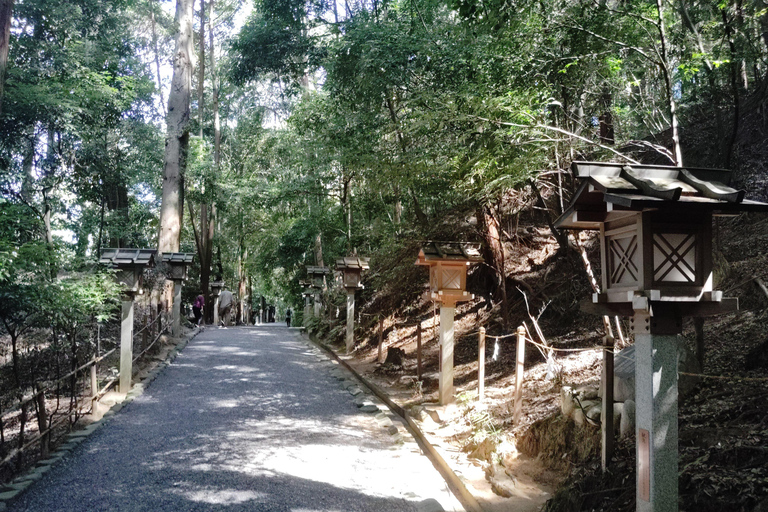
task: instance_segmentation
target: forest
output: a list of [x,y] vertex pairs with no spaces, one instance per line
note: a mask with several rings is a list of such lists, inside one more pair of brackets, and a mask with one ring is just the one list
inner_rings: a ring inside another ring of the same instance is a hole
[[[0,0],[0,456],[9,455],[2,415],[33,390],[75,368],[109,345],[109,326],[117,320],[120,290],[98,262],[101,249],[127,247],[196,254],[182,297],[186,306],[201,292],[211,304],[211,281],[223,281],[236,294],[237,322],[250,322],[262,303],[274,304],[280,316],[289,307],[312,332],[338,342],[343,337],[344,290],[330,286],[323,297],[327,315],[303,319],[302,283],[308,265],[328,265],[350,254],[372,258],[358,299],[358,344],[375,347],[379,318],[391,329],[404,319],[432,314],[421,298],[428,276],[412,264],[424,240],[481,242],[484,263],[471,272],[469,287],[478,300],[467,306],[493,334],[510,334],[533,310],[552,340],[579,332],[585,346],[604,335],[600,319],[579,313],[579,302],[592,293],[589,278],[600,258],[594,239],[554,228],[576,189],[570,163],[581,160],[729,169],[749,199],[768,201],[768,3],[759,0],[70,0]],[[715,225],[716,287],[741,297],[751,323],[727,331],[758,364],[750,369],[763,376],[768,354],[765,344],[765,294],[745,284],[765,277],[766,224],[759,214],[747,214]],[[738,466],[750,479],[712,477],[709,498],[691,489],[703,484],[695,477],[680,484],[691,511],[735,503],[730,510],[765,510],[768,496],[764,447],[757,465]],[[766,445],[768,411],[751,398],[756,408],[747,445]],[[724,343],[708,345],[709,373],[732,372]],[[161,278],[153,276],[154,292],[138,299],[147,310],[167,307]],[[763,379],[748,392],[766,387]]]

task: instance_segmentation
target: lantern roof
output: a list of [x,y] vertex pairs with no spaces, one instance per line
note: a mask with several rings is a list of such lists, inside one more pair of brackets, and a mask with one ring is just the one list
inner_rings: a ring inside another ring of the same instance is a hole
[[194,258],[194,253],[162,253],[162,262],[169,263],[175,265],[181,264],[188,265],[192,263]]
[[473,243],[453,242],[428,242],[421,247],[416,264],[419,265],[429,265],[439,262],[445,262],[464,263],[469,264],[483,261],[480,251],[480,244]]
[[596,162],[572,162],[572,172],[580,184],[568,208],[555,223],[555,227],[569,229],[598,229],[606,222],[637,212],[647,210],[667,210],[677,212],[733,214],[744,211],[768,211],[768,204],[744,199],[745,191],[730,187],[732,174],[730,170]]
[[369,266],[370,258],[362,257],[345,257],[336,260],[335,266],[337,270],[357,270],[361,271],[365,270],[369,270]]
[[325,266],[313,266],[307,265],[306,267],[308,275],[322,275],[330,273],[330,268]]
[[157,251],[156,249],[113,248],[106,248],[102,250],[99,263],[108,265],[113,268],[124,269],[139,267],[150,266],[154,263],[154,257]]

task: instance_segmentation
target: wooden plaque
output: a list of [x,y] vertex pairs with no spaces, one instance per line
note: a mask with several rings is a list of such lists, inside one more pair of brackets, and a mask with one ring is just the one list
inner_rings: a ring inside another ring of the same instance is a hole
[[650,501],[650,440],[649,431],[644,429],[638,429],[638,453],[637,451],[638,458],[637,464],[638,478],[638,484],[637,488],[638,496],[641,500]]

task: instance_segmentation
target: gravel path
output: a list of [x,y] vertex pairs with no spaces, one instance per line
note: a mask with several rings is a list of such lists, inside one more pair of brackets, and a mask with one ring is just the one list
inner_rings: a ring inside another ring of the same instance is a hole
[[[275,324],[265,326],[222,329],[210,328],[199,334],[145,392],[91,435],[8,507],[11,511],[286,511],[299,512],[322,511],[416,511],[424,508],[419,503],[429,498],[437,499],[446,510],[461,510],[440,477],[407,434],[400,443],[388,416],[361,412],[339,374],[339,368],[294,332]],[[404,433],[402,424],[394,423]]]

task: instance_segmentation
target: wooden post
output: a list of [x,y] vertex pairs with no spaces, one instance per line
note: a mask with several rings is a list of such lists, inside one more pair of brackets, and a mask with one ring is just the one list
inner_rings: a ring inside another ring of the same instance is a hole
[[36,385],[37,397],[36,397],[38,412],[38,424],[39,432],[43,433],[40,441],[41,457],[45,458],[48,456],[50,448],[50,433],[46,432],[48,429],[48,418],[45,397],[45,392],[40,390]]
[[121,334],[120,355],[119,389],[121,393],[128,393],[131,387],[132,375],[133,334],[133,296],[124,296],[122,303]]
[[422,334],[421,321],[417,327],[417,379],[420,381],[422,378],[422,346],[421,348],[422,340]]
[[485,361],[485,342],[486,330],[483,326],[479,328],[478,343],[478,401],[482,403],[484,396]]
[[383,319],[379,319],[379,325],[378,348],[378,362],[381,363],[383,362],[382,358],[383,346]]
[[[95,362],[90,368],[91,395],[94,400],[98,394],[97,368],[97,364]],[[94,355],[94,362],[96,358]]]
[[440,354],[439,397],[439,405],[445,405],[453,401],[454,397],[454,387],[453,383],[454,371],[454,330],[455,304],[449,305],[442,303],[440,309],[440,345],[441,349]]
[[347,288],[347,298],[346,305],[347,309],[346,324],[346,338],[345,342],[347,354],[351,353],[354,348],[354,324],[355,302],[355,289],[351,288]]
[[175,339],[181,336],[181,304],[182,282],[180,279],[174,279],[174,292],[172,310],[172,334]]
[[601,413],[602,447],[602,471],[605,472],[609,465],[614,452],[614,416],[613,411],[614,396],[613,392],[614,386],[614,338],[608,336],[604,336],[602,377],[601,381],[602,389],[602,409]]
[[519,425],[522,411],[522,391],[524,372],[525,344],[526,329],[522,326],[519,326],[516,333],[517,335],[517,351],[515,391],[514,410],[514,415],[513,417],[514,425]]

